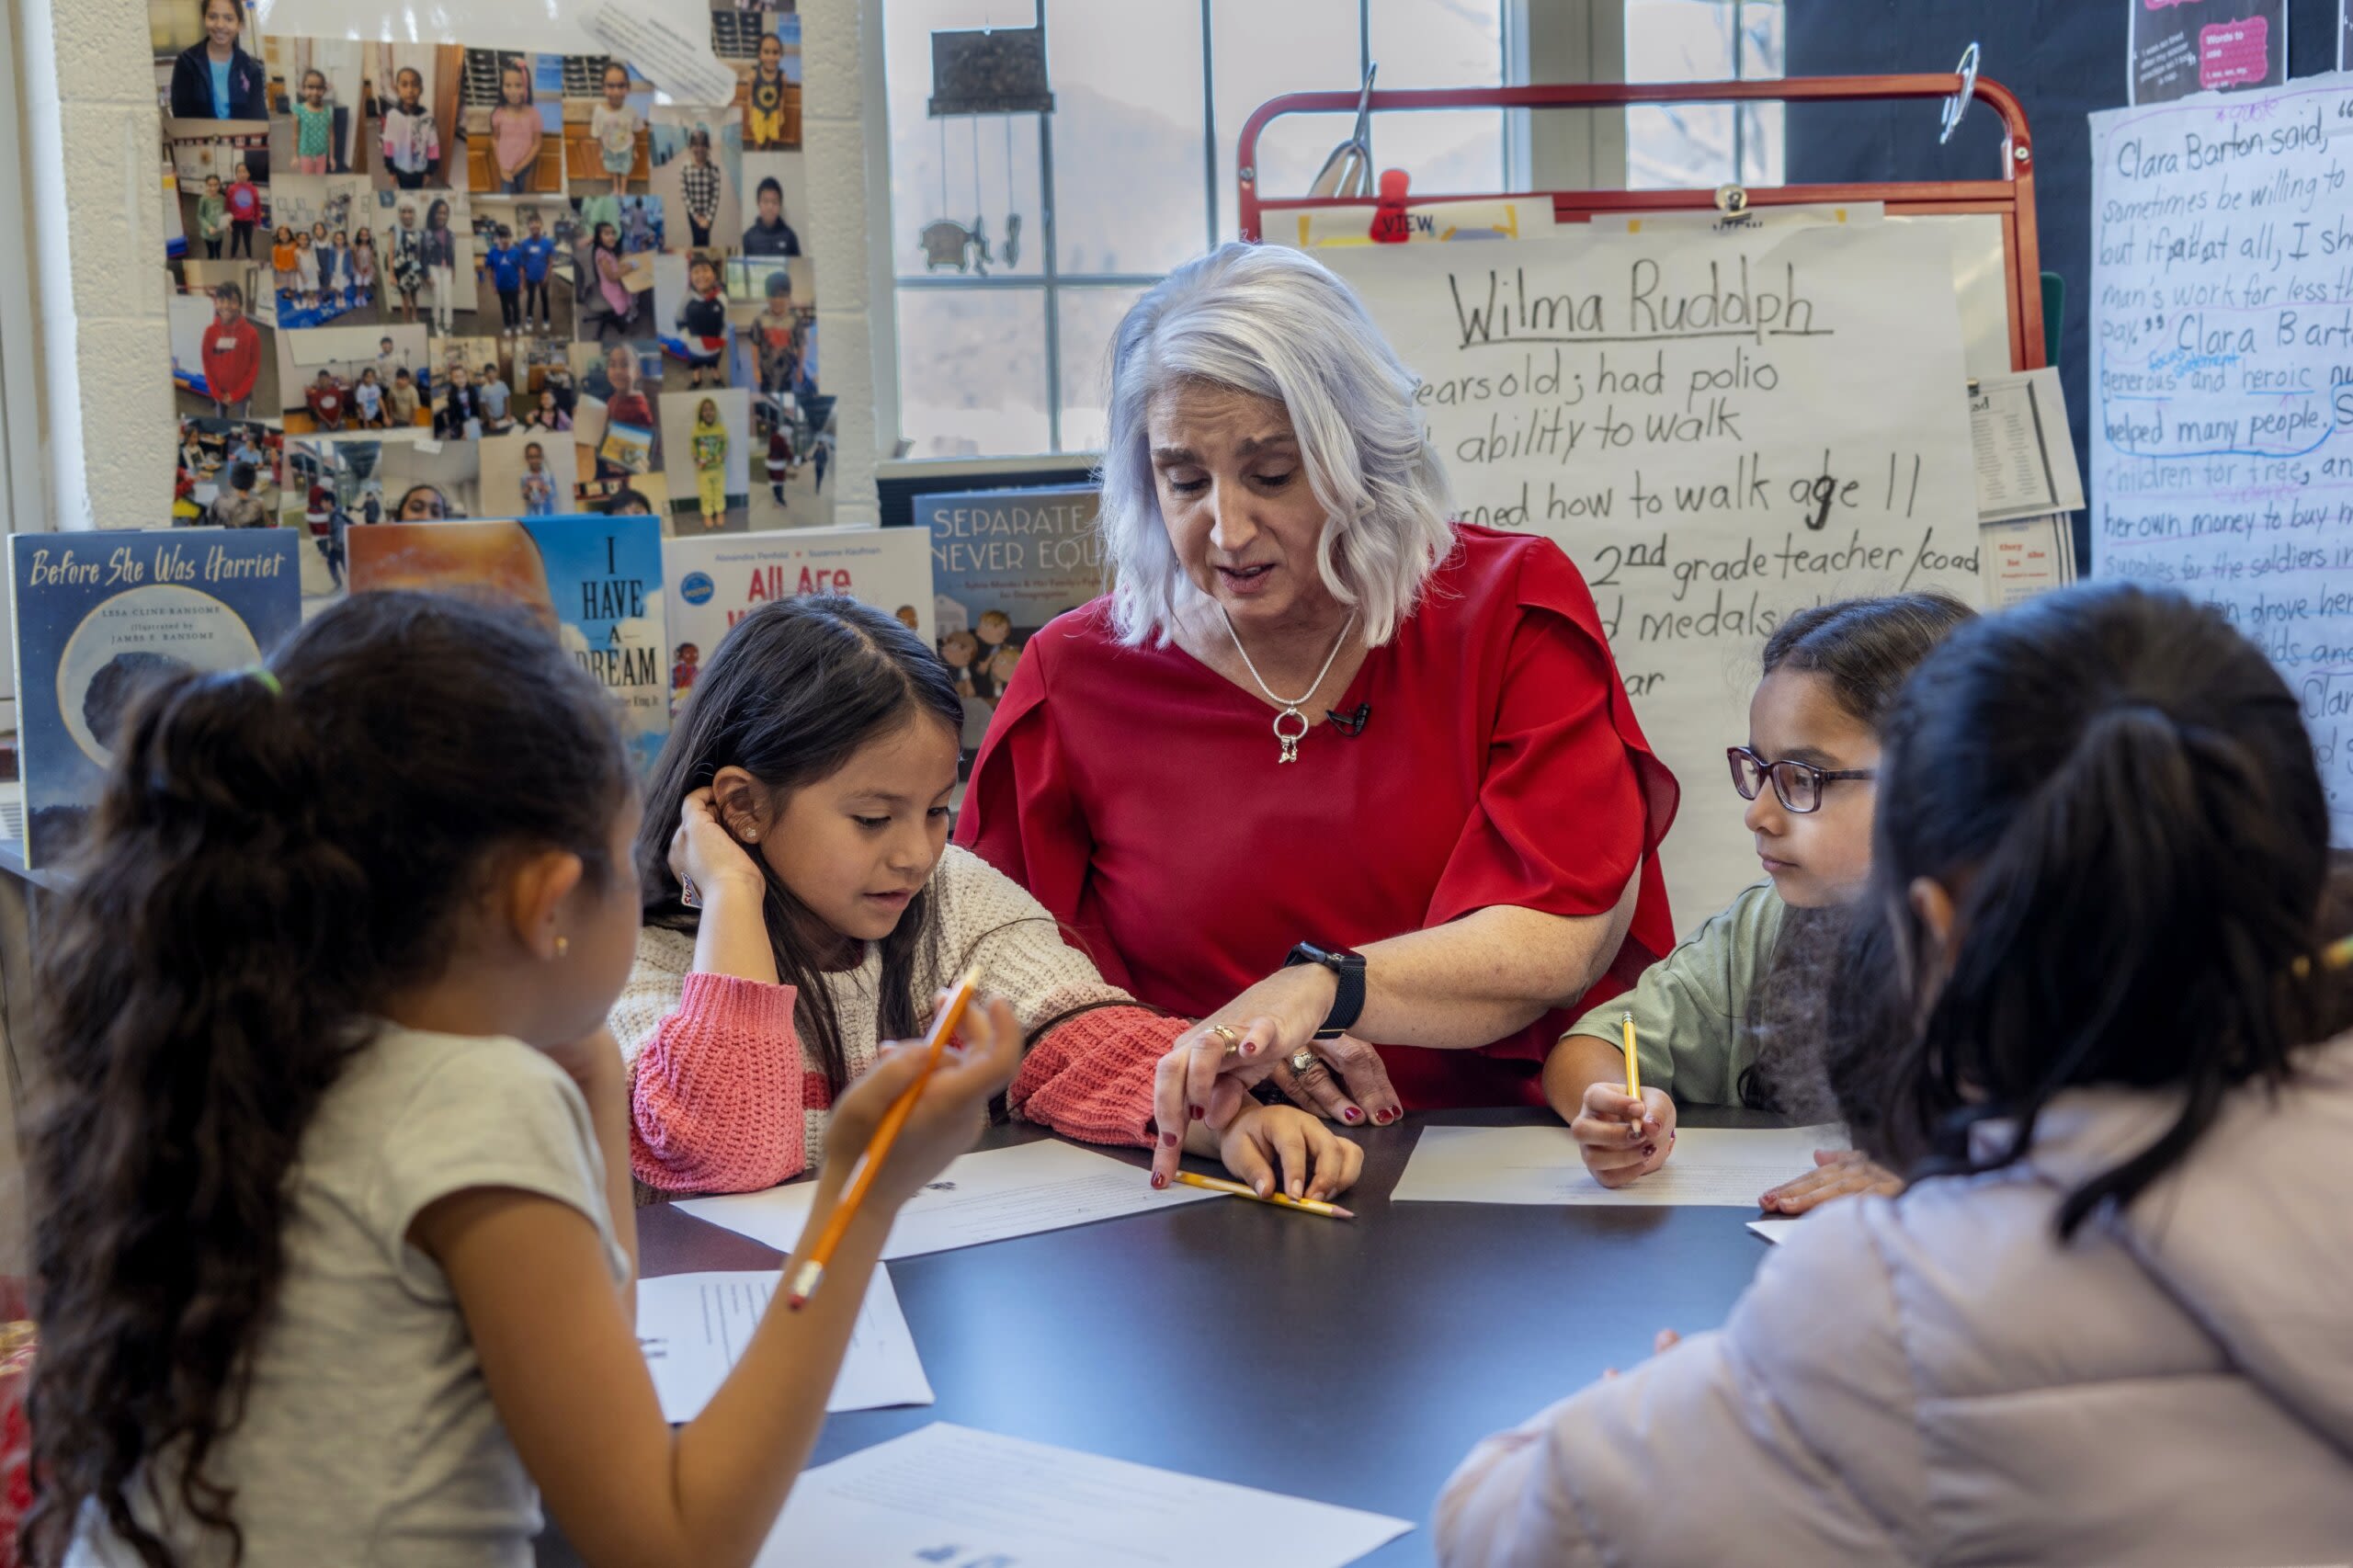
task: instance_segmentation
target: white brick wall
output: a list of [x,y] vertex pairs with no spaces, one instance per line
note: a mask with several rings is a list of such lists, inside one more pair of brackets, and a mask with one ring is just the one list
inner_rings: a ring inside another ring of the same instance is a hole
[[168,522],[176,428],[170,379],[161,221],[159,122],[145,0],[21,0],[25,58],[22,62],[38,301],[43,357],[44,426],[52,526],[65,528],[164,526]]

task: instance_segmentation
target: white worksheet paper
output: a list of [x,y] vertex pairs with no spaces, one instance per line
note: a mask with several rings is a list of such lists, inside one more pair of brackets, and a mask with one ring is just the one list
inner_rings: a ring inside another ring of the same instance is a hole
[[1681,1129],[1671,1157],[1662,1168],[1621,1189],[1604,1188],[1585,1168],[1576,1144],[1564,1126],[1495,1128],[1432,1126],[1423,1129],[1392,1201],[1444,1201],[1505,1204],[1620,1206],[1733,1206],[1755,1209],[1764,1190],[1814,1169],[1813,1151],[1847,1146],[1844,1129],[1833,1124],[1775,1130]]
[[939,1564],[943,1568],[1340,1568],[1411,1530],[1410,1522],[939,1423],[803,1473],[754,1568],[871,1568],[877,1564]]
[[1768,1242],[1778,1244],[1783,1238],[1786,1232],[1800,1221],[1794,1218],[1782,1218],[1748,1221],[1746,1229]]
[[[1045,1141],[961,1156],[903,1207],[883,1248],[883,1258],[893,1259],[939,1252],[1215,1199],[1224,1195],[1180,1185],[1155,1192],[1144,1170],[1061,1142]],[[682,1201],[676,1206],[685,1212],[790,1253],[808,1221],[815,1184],[801,1183],[756,1193]]]
[[[637,1334],[666,1420],[675,1424],[694,1420],[728,1375],[765,1313],[780,1278],[776,1270],[688,1273],[639,1280]],[[932,1404],[936,1397],[922,1366],[886,1268],[875,1268],[826,1407],[831,1412]]]

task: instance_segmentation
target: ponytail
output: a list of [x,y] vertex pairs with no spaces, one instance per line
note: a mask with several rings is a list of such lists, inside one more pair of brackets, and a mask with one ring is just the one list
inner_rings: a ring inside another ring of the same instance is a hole
[[[2155,1142],[2069,1192],[2058,1214],[2063,1236],[2108,1205],[2126,1205],[2184,1158],[2212,1122],[2226,1091],[2249,1080],[2284,1081],[2292,1048],[2315,1037],[2315,988],[2294,976],[2315,945],[2328,838],[2327,810],[2296,701],[2266,658],[2212,611],[2177,597],[2103,585],[2060,595],[1957,632],[1905,687],[1885,729],[1870,918],[1858,919],[1832,1004],[1833,1075],[1868,1152],[1916,1176],[1996,1170],[2025,1155],[2050,1099],[2070,1086],[2104,1084],[2177,1093],[2181,1109]],[[1926,877],[1953,900],[1952,938],[1944,949],[1912,908],[1911,889]]]
[[597,689],[541,631],[514,614],[427,595],[364,595],[328,610],[291,638],[267,672],[166,677],[143,691],[118,733],[113,764],[40,960],[35,1040],[42,1081],[27,1142],[43,1342],[28,1393],[36,1500],[22,1529],[27,1561],[58,1561],[86,1506],[150,1565],[174,1562],[174,1551],[133,1513],[133,1494],[152,1492],[242,1551],[231,1490],[206,1476],[207,1460],[240,1419],[253,1351],[286,1269],[285,1229],[301,1142],[318,1108],[394,994],[439,972],[491,855],[513,844],[553,845],[579,853],[594,879],[609,874],[608,834],[628,786],[621,749]]

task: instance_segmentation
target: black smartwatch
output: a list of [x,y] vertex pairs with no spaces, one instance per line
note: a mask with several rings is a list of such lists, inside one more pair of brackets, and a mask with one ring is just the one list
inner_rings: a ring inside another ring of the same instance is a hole
[[1359,954],[1347,949],[1330,949],[1302,941],[1291,949],[1283,967],[1312,963],[1328,969],[1338,983],[1334,1005],[1313,1038],[1326,1040],[1339,1037],[1356,1023],[1364,1007],[1366,960]]

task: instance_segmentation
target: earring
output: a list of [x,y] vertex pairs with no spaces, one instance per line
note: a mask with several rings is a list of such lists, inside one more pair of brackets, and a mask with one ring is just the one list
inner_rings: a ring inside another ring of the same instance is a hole
[[747,843],[756,843],[760,833],[756,829],[750,829],[744,832],[744,841]]
[[569,940],[567,937],[558,936],[555,942],[555,951],[559,958],[567,956],[569,949]]

